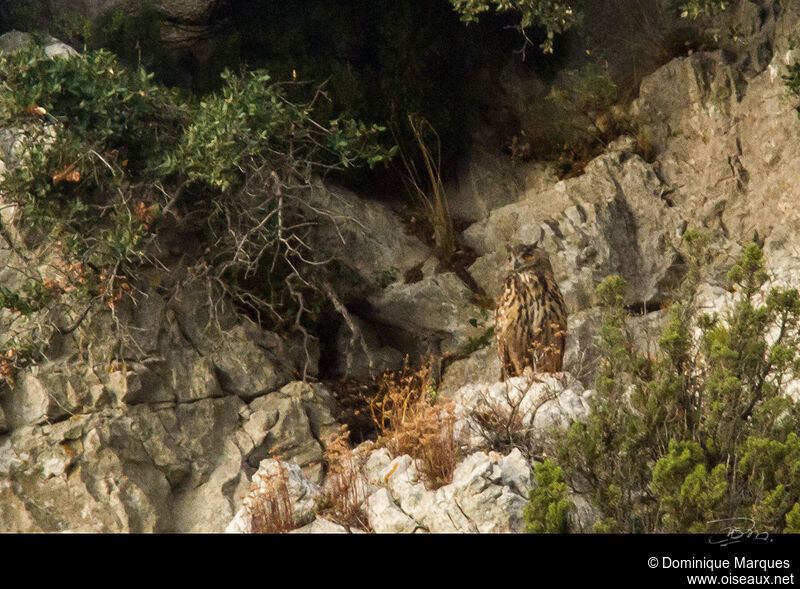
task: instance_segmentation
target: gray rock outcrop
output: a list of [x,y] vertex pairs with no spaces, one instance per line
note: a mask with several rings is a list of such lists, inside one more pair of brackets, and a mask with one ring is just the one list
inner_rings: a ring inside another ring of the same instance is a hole
[[486,533],[511,533],[525,530],[522,514],[531,485],[530,467],[517,449],[506,456],[480,452],[470,455],[457,466],[451,483],[433,491],[426,489],[412,458],[400,455],[382,468],[371,471],[370,478],[382,486],[368,498],[370,526],[377,532]]
[[58,531],[91,532],[199,532],[223,531],[232,518],[234,505],[238,505],[248,490],[248,478],[261,458],[279,455],[313,480],[321,481],[321,439],[339,429],[326,407],[331,398],[327,391],[297,382],[247,403],[235,394],[182,402],[170,401],[129,405],[117,403],[71,415],[51,423],[10,425],[10,431],[0,437],[0,520],[4,532]]
[[[485,255],[472,264],[470,271],[477,282],[490,297],[498,296],[504,279],[505,245],[539,242],[549,252],[556,278],[570,310],[576,312],[592,306],[594,288],[606,275],[619,274],[629,282],[628,302],[645,302],[664,297],[669,288],[676,286],[681,276],[680,257],[677,249],[687,222],[662,198],[667,189],[650,165],[628,149],[605,153],[588,164],[583,175],[560,182],[549,190],[495,210],[488,217],[465,230],[464,237],[468,245]],[[559,215],[542,216],[540,201],[563,201],[564,209]]]

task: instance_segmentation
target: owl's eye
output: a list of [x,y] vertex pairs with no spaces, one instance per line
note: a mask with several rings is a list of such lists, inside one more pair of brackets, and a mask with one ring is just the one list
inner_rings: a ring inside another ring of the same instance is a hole
[[532,254],[527,253],[523,255],[523,259],[525,260],[529,260],[533,258]]

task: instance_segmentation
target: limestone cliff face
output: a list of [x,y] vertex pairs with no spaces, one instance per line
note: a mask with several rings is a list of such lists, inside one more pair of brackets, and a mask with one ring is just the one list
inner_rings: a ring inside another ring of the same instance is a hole
[[[20,374],[14,387],[0,391],[0,531],[223,531],[241,507],[252,475],[263,461],[277,456],[300,467],[291,471],[303,489],[324,483],[323,440],[338,429],[336,395],[313,381],[320,353],[315,345],[268,332],[225,308],[211,318],[203,285],[191,285],[178,298],[165,299],[156,286],[115,318],[103,310],[89,315],[85,327],[56,342],[46,361]],[[454,210],[474,220],[461,237],[478,255],[467,271],[489,298],[498,294],[505,245],[540,240],[550,252],[554,270],[570,309],[568,371],[590,361],[597,312],[591,293],[606,274],[622,274],[630,284],[627,302],[648,311],[634,325],[643,338],[660,323],[662,306],[682,277],[681,236],[690,227],[711,231],[715,256],[698,295],[707,308],[721,308],[728,301],[724,273],[755,234],[763,241],[767,264],[777,283],[800,288],[800,120],[785,92],[783,74],[800,56],[790,43],[800,24],[800,6],[765,2],[762,11],[740,15],[746,25],[740,52],[700,52],[674,59],[646,78],[628,114],[651,140],[655,155],[650,163],[637,154],[634,139],[622,136],[587,165],[583,175],[558,182],[545,163],[519,163],[477,145],[450,191]],[[491,323],[491,311],[484,317],[465,278],[442,270],[430,249],[406,232],[391,208],[321,183],[314,199],[349,220],[339,231],[320,229],[314,243],[341,264],[341,302],[353,311],[349,322],[341,322],[326,337],[337,345],[337,370],[360,375],[401,365],[404,354],[432,350],[458,359],[445,366],[441,391],[463,408],[494,389],[499,372],[492,344],[470,355],[462,353]],[[518,452],[505,456],[486,454],[475,439],[452,484],[434,492],[419,485],[412,461],[367,451],[367,513],[375,531],[521,531],[521,509],[531,484],[529,466]],[[540,414],[567,423],[584,415],[592,379],[570,380],[562,404]],[[14,285],[18,254],[0,244],[0,284]],[[1,131],[3,167],[13,165],[13,134]],[[592,508],[584,504],[575,529],[591,528]],[[127,324],[130,337],[122,340],[111,337],[113,320]],[[336,531],[334,525],[319,519],[305,531]],[[306,384],[298,380],[304,369],[311,378]],[[112,362],[123,349],[124,362]]]

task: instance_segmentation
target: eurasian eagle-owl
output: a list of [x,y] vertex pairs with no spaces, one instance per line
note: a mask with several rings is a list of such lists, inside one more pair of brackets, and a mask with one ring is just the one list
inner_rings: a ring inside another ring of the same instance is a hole
[[562,370],[567,330],[567,315],[563,297],[555,280],[547,252],[535,245],[519,245],[508,249],[509,271],[504,283],[503,291],[498,301],[495,317],[495,335],[501,367],[501,379],[522,374],[525,367],[530,366],[536,372],[558,372]]

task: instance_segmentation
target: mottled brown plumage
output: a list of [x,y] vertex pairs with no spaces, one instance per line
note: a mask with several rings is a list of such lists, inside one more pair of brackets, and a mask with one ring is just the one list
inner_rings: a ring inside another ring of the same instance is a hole
[[521,375],[526,366],[530,366],[536,372],[560,372],[562,368],[567,329],[567,314],[563,298],[553,275],[553,271],[546,252],[535,245],[529,246],[523,245],[509,248],[509,270],[497,307],[495,318],[495,334],[501,366],[501,379]]

